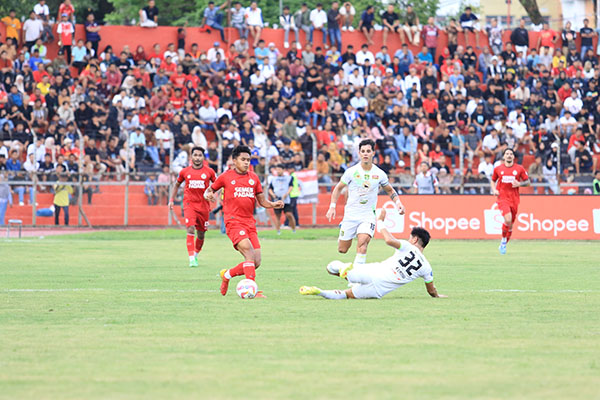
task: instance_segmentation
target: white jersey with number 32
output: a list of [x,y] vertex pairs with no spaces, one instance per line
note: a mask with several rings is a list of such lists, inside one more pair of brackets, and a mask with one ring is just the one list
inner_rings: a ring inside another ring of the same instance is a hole
[[366,218],[374,218],[378,195],[380,188],[389,184],[387,174],[376,165],[372,165],[371,170],[365,171],[359,163],[347,169],[342,176],[341,181],[348,186],[348,195],[344,212],[344,220],[360,220]]
[[431,266],[422,253],[418,248],[407,241],[401,240],[401,247],[395,251],[393,255],[381,263],[389,270],[388,279],[400,286],[404,285],[418,278],[423,278],[426,283],[433,282],[433,274]]

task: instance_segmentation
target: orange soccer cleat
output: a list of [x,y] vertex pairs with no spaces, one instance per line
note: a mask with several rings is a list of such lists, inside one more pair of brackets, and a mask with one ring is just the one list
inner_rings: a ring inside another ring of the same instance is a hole
[[263,292],[264,291],[258,291],[254,297],[255,298],[266,298],[266,297]]
[[225,274],[227,271],[227,269],[223,269],[220,271],[220,275],[222,279],[220,290],[221,293],[224,297],[227,293],[229,284],[229,279],[225,278]]

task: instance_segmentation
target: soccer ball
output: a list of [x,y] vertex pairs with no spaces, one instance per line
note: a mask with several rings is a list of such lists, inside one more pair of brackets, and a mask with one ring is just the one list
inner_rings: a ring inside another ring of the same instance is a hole
[[243,299],[253,299],[258,291],[258,287],[255,281],[248,279],[243,279],[237,284],[236,291],[239,297]]

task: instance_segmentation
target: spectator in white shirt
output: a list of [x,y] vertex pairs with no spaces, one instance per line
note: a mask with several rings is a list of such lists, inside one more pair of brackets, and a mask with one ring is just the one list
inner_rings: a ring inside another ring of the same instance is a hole
[[250,76],[250,82],[252,86],[256,87],[262,84],[266,81],[265,77],[263,76],[260,69],[257,69],[257,71],[255,73]]
[[484,137],[482,144],[482,150],[486,156],[490,155],[488,156],[495,158],[497,153],[500,151],[500,144],[498,136],[498,132],[496,129],[492,129],[489,134]]
[[215,62],[217,57],[216,58],[217,54],[221,54],[221,60],[225,60],[225,55],[224,51],[220,46],[220,42],[216,41],[218,42],[214,42],[213,47],[207,50],[207,57],[210,63],[211,62]]
[[310,14],[311,27],[308,41],[313,44],[313,34],[315,30],[320,30],[323,35],[323,45],[325,49],[328,49],[327,42],[327,31],[325,26],[327,22],[327,15],[323,8],[321,3],[316,4],[316,9],[312,10]]
[[357,68],[352,71],[353,72],[345,77],[345,84],[348,84],[352,86],[356,89],[362,89],[365,85],[365,81],[363,75],[360,73],[361,69]]
[[41,36],[44,28],[41,20],[34,11],[31,11],[30,18],[25,21],[22,28],[25,45],[29,51],[35,43]]
[[528,129],[527,125],[523,120],[522,114],[517,116],[517,121],[516,121],[509,125],[513,130],[514,134],[519,140],[520,142],[524,142],[523,141]]
[[47,4],[46,5],[46,0],[41,0],[34,6],[33,10],[39,17],[46,21],[48,19],[49,15],[49,8]]
[[254,38],[254,42],[253,47],[257,47],[258,43],[260,39],[263,26],[263,22],[262,13],[261,9],[257,7],[257,1],[252,1],[250,6],[246,12],[246,22],[248,26],[249,31]]
[[362,90],[358,90],[355,92],[355,96],[351,99],[350,104],[352,107],[360,112],[362,108],[362,110],[366,111],[368,107],[368,101],[362,94]]
[[160,152],[164,154],[166,151],[170,150],[171,146],[171,139],[173,136],[172,132],[168,129],[168,125],[164,122],[162,122],[159,128],[155,132],[155,138]]
[[294,15],[290,14],[290,10],[288,6],[283,6],[283,14],[279,18],[280,24],[284,31],[284,48],[289,48],[289,34],[290,30],[293,30],[295,35],[295,41],[299,44],[299,32],[297,27],[296,27]]
[[210,100],[206,100],[203,105],[199,110],[199,118],[202,122],[201,127],[204,129],[214,129],[213,125],[216,121],[217,117],[216,109],[211,104]]
[[568,135],[572,133],[575,129],[577,126],[577,121],[572,115],[570,111],[566,110],[563,115],[559,120],[560,126],[562,131],[566,133]]
[[492,156],[488,154],[486,154],[484,159],[479,162],[478,168],[478,172],[479,174],[483,174],[489,179],[491,179],[492,173],[493,175],[494,166],[492,162]]
[[569,97],[565,99],[564,103],[563,105],[565,110],[569,111],[572,115],[578,115],[583,107],[583,103],[582,101],[578,96],[577,92],[573,91]]
[[349,1],[345,1],[339,12],[342,17],[342,25],[341,30],[346,31],[348,30],[352,32],[354,29],[352,25],[356,11],[353,5]]
[[371,62],[372,66],[375,62],[375,58],[373,54],[373,53],[368,50],[368,46],[367,44],[363,44],[360,51],[357,52],[356,57],[356,63],[359,65],[363,65],[367,59]]
[[409,73],[410,74],[406,76],[404,80],[404,89],[405,95],[408,95],[407,91],[412,89],[414,84],[416,87],[417,93],[421,93],[421,81],[420,77],[416,75],[416,69],[414,68],[410,68]]

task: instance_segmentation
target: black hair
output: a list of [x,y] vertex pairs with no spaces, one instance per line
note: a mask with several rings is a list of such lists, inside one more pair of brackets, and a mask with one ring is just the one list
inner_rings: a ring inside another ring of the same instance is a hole
[[372,150],[375,151],[375,143],[373,140],[369,139],[364,139],[366,140],[362,140],[359,145],[359,152],[363,146],[371,146]]
[[193,146],[195,147],[192,147],[190,154],[193,154],[194,151],[199,151],[204,155],[205,153],[205,149],[203,147],[197,146]]
[[427,246],[431,238],[430,234],[425,228],[421,227],[413,227],[411,231],[411,236],[417,237],[419,239],[420,245],[424,248]]
[[504,149],[503,153],[503,157],[505,155],[507,151],[509,151],[513,153],[513,156],[515,156],[515,152],[513,148],[507,147],[508,148]]
[[232,159],[234,159],[238,158],[240,154],[245,153],[251,155],[251,150],[248,146],[240,145],[233,150],[231,157],[232,155]]

